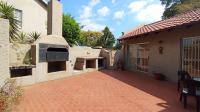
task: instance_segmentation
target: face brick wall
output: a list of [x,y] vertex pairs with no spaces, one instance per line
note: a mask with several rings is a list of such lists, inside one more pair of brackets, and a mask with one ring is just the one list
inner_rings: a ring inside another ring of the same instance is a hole
[[2,86],[2,85],[6,79],[10,78],[9,73],[9,22],[8,20],[0,19],[0,86]]

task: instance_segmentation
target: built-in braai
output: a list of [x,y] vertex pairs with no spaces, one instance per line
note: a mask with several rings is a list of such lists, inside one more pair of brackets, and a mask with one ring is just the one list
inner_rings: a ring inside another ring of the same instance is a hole
[[44,44],[40,43],[39,46],[39,62],[49,62],[64,61],[68,61],[69,53],[67,47],[68,46],[60,45],[48,44]]
[[40,64],[42,62],[47,62],[47,69],[48,73],[62,71],[66,71],[66,60],[67,62],[69,58],[69,54],[67,46],[63,45],[50,44],[46,44],[40,43],[39,46],[39,60]]
[[77,57],[75,64],[75,69],[78,70],[83,70],[84,71],[88,69],[94,69],[98,70],[99,69],[103,69],[105,65],[104,58],[102,57]]

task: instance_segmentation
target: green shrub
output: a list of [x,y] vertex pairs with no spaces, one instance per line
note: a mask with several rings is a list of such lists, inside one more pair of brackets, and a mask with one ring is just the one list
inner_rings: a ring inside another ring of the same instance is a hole
[[28,42],[27,38],[27,34],[23,32],[19,32],[17,36],[17,42],[23,44],[27,44]]
[[0,0],[0,18],[8,19],[9,21],[9,27],[10,25],[9,29],[10,37],[10,42],[12,42],[16,39],[17,35],[17,33],[19,30],[19,28],[16,20],[14,16],[14,12],[15,8],[11,5],[10,5],[6,2],[2,2],[4,1]]
[[12,81],[10,78],[9,81],[8,79],[2,87],[1,86],[0,93],[0,112],[9,112],[11,111],[13,106],[19,102],[22,97],[23,90],[22,89],[20,86],[17,86],[16,81],[12,79]]
[[29,34],[30,42],[31,43],[33,43],[34,42],[41,37],[41,34],[37,32],[32,32]]

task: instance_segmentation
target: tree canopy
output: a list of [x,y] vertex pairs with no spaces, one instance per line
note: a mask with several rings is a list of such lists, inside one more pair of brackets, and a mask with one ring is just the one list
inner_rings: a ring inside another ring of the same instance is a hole
[[89,46],[93,47],[97,45],[97,42],[99,38],[103,35],[101,32],[93,31],[81,31],[80,38],[80,42],[79,43],[83,46]]
[[103,29],[103,34],[99,40],[98,39],[97,45],[102,46],[104,48],[113,48],[113,44],[115,43],[115,39],[113,34],[112,33],[109,29],[108,27],[105,27],[104,31]]
[[160,0],[163,5],[165,5],[165,10],[163,14],[163,19],[169,18],[181,13],[183,13],[187,11],[192,10],[199,8],[200,8],[200,0]]
[[63,37],[65,38],[69,45],[73,46],[73,45],[77,43],[75,42],[78,42],[80,38],[80,30],[81,32],[80,27],[79,25],[76,21],[71,15],[67,14],[63,14]]
[[118,41],[116,41],[116,43],[114,47],[115,50],[121,50],[122,46],[122,44]]

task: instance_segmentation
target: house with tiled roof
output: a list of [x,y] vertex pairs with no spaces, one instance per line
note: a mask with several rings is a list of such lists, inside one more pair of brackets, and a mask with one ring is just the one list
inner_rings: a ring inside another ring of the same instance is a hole
[[15,9],[14,14],[19,26],[20,30],[21,31],[26,33],[35,32],[41,33],[43,35],[47,35],[47,3],[42,0],[0,0],[1,1],[6,2],[10,5],[12,5]]
[[171,18],[145,25],[131,31],[124,33],[119,39],[123,46],[123,50],[124,64],[126,69],[146,73],[151,74],[160,73],[166,76],[168,80],[177,81],[177,71],[181,69],[182,70],[188,71],[191,75],[196,76],[200,76],[200,64],[199,60],[200,52],[200,9],[196,9],[191,11],[175,16]]

